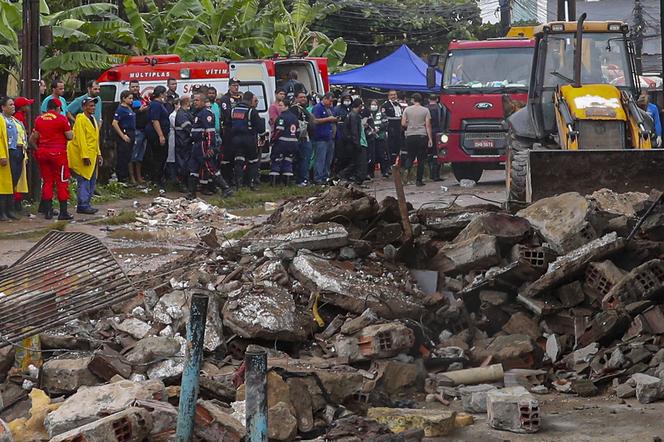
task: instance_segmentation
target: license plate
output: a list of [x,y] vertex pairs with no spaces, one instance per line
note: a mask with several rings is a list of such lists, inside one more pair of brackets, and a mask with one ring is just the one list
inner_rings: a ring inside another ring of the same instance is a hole
[[475,140],[474,143],[474,147],[477,148],[494,148],[494,140]]

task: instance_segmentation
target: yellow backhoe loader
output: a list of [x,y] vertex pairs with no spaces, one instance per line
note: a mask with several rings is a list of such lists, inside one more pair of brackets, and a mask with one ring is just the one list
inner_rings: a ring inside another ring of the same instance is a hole
[[649,192],[653,188],[664,190],[664,149],[651,149],[654,138],[652,119],[635,104],[641,91],[635,68],[633,47],[628,35],[628,26],[620,22],[586,22],[584,13],[577,22],[554,22],[535,28],[536,45],[527,104],[509,117],[509,142],[507,160],[507,205],[516,208],[542,198],[574,190],[584,195],[605,187],[618,192],[633,191]]

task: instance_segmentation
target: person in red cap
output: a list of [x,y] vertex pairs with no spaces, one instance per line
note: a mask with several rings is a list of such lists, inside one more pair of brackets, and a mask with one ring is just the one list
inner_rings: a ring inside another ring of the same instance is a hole
[[[30,107],[34,102],[35,100],[22,97],[17,97],[14,101],[16,110],[14,117],[22,123],[24,128],[28,128],[27,122],[29,119],[30,111]],[[19,214],[22,213],[22,206],[23,194],[18,191],[14,193],[14,211]],[[23,162],[27,163],[28,159],[27,154]]]
[[29,140],[35,151],[35,157],[38,162],[43,183],[42,188],[42,202],[46,219],[52,219],[53,215],[52,201],[54,184],[57,188],[58,199],[60,204],[58,220],[70,220],[74,218],[68,213],[69,184],[70,172],[67,159],[67,142],[73,138],[73,132],[69,121],[61,112],[61,102],[56,96],[47,102],[47,111],[36,119],[34,130]]

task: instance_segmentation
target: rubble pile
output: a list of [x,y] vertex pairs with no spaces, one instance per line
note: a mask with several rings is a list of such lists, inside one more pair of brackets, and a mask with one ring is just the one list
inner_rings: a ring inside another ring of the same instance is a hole
[[[24,380],[33,384],[31,414],[7,423],[16,439],[30,431],[55,440],[106,440],[98,436],[122,425],[133,427],[130,440],[174,440],[180,381],[186,348],[185,332],[193,294],[205,293],[209,298],[195,435],[198,440],[240,441],[246,435],[243,355],[248,346],[262,346],[268,353],[268,419],[270,440],[397,441],[446,436],[473,422],[472,414],[479,414],[494,429],[531,434],[543,428],[538,393],[589,395],[608,393],[646,403],[664,399],[664,311],[660,296],[664,290],[664,237],[658,221],[664,214],[660,207],[651,212],[632,239],[628,235],[658,195],[618,194],[605,189],[585,197],[572,192],[537,202],[513,215],[491,205],[409,208],[414,239],[404,234],[397,201],[389,197],[380,202],[354,188],[332,187],[319,197],[289,201],[240,240],[222,240],[206,229],[199,248],[189,256],[160,268],[161,280],[136,278],[141,294],[133,300],[41,335],[41,349],[70,349],[67,353],[48,358],[35,377],[10,370],[15,352],[0,353],[0,365],[7,376],[3,399],[21,395]],[[176,200],[158,203],[150,216],[166,220],[173,206],[188,204],[192,213],[198,204]]]
[[206,202],[200,199],[189,200],[185,198],[170,199],[163,197],[156,197],[150,206],[137,212],[136,216],[135,227],[140,228],[145,228],[149,230],[156,230],[162,228],[180,228],[189,227],[193,224],[203,225],[213,223],[218,223],[231,220],[238,218],[229,213],[224,209]]

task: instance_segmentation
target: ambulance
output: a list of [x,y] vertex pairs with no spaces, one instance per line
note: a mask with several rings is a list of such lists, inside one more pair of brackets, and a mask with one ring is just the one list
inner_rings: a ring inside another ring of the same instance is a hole
[[[260,60],[216,61],[183,62],[178,55],[129,56],[126,63],[114,66],[105,72],[97,79],[101,87],[101,95],[104,105],[104,134],[110,137],[111,131],[110,124],[112,115],[119,103],[121,91],[129,89],[129,81],[138,80],[141,87],[141,94],[147,98],[158,84],[166,86],[167,80],[174,77],[177,81],[177,93],[181,96],[191,94],[194,87],[200,85],[215,86],[219,97],[228,91],[229,78],[237,78],[241,83],[240,92],[251,91],[260,99],[257,109],[266,122],[268,128],[268,109],[275,99],[275,89],[285,83],[289,72],[294,71],[298,73],[298,79],[306,88],[310,94],[323,94],[329,91],[327,58],[305,57],[276,57]],[[269,150],[262,152],[262,162],[269,162]]]

